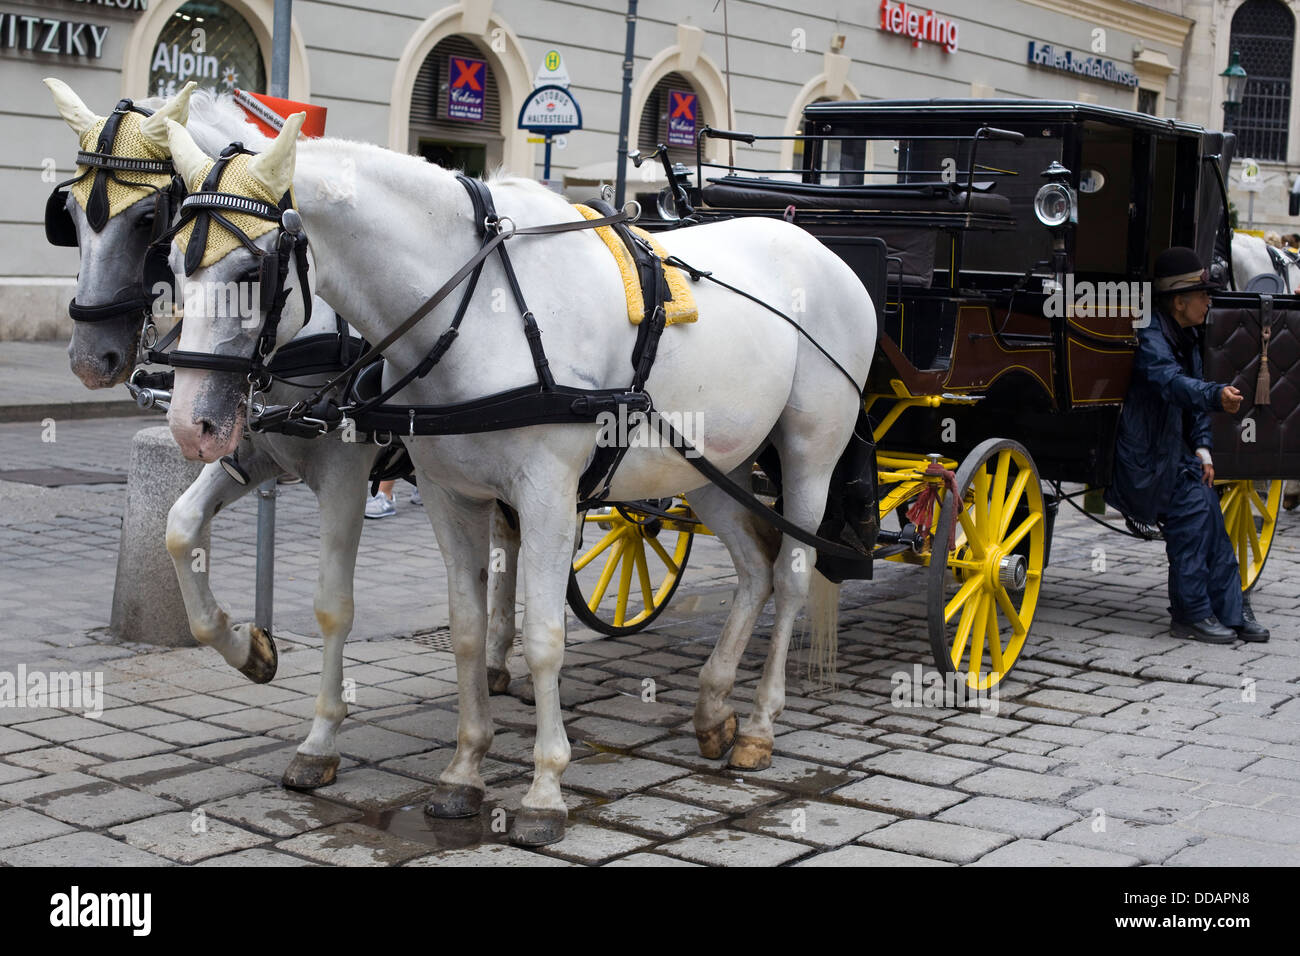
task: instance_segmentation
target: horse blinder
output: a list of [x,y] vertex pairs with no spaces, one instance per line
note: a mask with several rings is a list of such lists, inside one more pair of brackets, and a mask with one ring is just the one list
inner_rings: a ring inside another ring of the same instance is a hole
[[45,235],[50,244],[62,247],[78,247],[78,238],[75,223],[67,207],[69,193],[65,190],[56,188],[47,199],[44,218]]

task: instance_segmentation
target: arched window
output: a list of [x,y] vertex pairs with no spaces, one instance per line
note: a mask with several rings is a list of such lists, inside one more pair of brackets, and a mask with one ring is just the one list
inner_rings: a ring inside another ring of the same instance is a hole
[[455,35],[440,40],[426,58],[417,76],[412,95],[410,116],[411,150],[445,168],[463,170],[471,176],[484,176],[503,161],[504,139],[501,132],[501,97],[496,73],[485,52],[466,36]]
[[193,80],[206,88],[226,93],[236,88],[261,93],[266,93],[266,64],[254,31],[242,15],[220,0],[190,0],[176,11],[163,28],[154,46],[150,67],[149,91],[152,95],[173,96],[186,82]]
[[1232,131],[1238,135],[1237,155],[1265,160],[1285,160],[1287,154],[1290,101],[1292,81],[1292,59],[1295,25],[1293,14],[1278,0],[1248,0],[1236,12],[1232,19],[1230,49],[1241,53],[1241,64],[1249,76],[1243,101],[1238,109]]
[[663,77],[655,86],[645,103],[640,120],[637,147],[647,153],[661,143],[669,146],[670,160],[693,166],[695,162],[694,138],[705,122],[700,94],[689,79],[679,72],[672,72]]

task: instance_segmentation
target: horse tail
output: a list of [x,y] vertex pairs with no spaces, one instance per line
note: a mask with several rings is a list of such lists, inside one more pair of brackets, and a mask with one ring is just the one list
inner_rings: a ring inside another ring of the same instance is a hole
[[811,674],[819,686],[835,688],[837,676],[837,661],[840,584],[833,583],[814,569],[808,600],[808,616],[811,628],[810,653],[809,665]]

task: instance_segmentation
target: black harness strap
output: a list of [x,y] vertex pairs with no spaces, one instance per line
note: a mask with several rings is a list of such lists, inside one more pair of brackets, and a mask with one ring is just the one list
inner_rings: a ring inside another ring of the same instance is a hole
[[[666,325],[665,301],[670,298],[662,263],[649,245],[636,236],[624,222],[614,227],[637,267],[644,307],[643,318],[638,327],[631,360],[634,373],[628,392],[642,393],[656,357],[658,344]],[[605,443],[598,444],[588,465],[580,477],[578,488],[579,498],[586,504],[605,500],[609,494],[614,475],[628,452],[629,445]],[[614,211],[604,200],[596,199],[586,204],[606,216]],[[593,495],[599,485],[602,490]]]
[[719,488],[735,501],[778,530],[817,550],[819,554],[856,562],[861,561],[865,556],[862,552],[833,541],[822,538],[795,525],[778,512],[757,499],[747,490],[738,485],[712,464],[674,428],[672,424],[661,416],[653,416],[652,424],[660,429],[661,437],[666,429],[668,443],[711,483]]

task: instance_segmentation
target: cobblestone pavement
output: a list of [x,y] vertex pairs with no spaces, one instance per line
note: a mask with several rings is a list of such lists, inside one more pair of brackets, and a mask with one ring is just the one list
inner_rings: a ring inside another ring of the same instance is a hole
[[[309,491],[289,485],[280,498],[276,609],[282,663],[273,684],[254,687],[205,647],[174,650],[114,643],[106,633],[123,496],[122,484],[43,489],[0,480],[0,671],[67,668],[103,674],[104,714],[0,707],[0,864],[389,865],[738,864],[867,865],[1255,865],[1300,864],[1300,559],[1295,515],[1286,515],[1253,605],[1274,633],[1270,644],[1214,647],[1172,640],[1166,633],[1163,549],[1112,534],[1063,509],[1031,641],[989,715],[975,708],[908,707],[894,701],[895,677],[930,665],[922,572],[890,564],[844,591],[838,687],[819,691],[803,677],[803,652],[794,652],[772,769],[739,777],[698,756],[689,724],[700,663],[709,652],[730,598],[730,567],[716,541],[699,541],[675,602],[652,630],[620,641],[598,636],[571,621],[562,690],[573,759],[563,779],[572,819],[565,842],[533,852],[506,846],[500,823],[518,805],[531,773],[532,710],[518,654],[512,695],[491,700],[498,731],[484,767],[489,803],[477,821],[428,821],[421,805],[455,741],[454,663],[445,646],[442,567],[426,520],[402,495],[398,518],[366,524],[358,573],[356,626],[345,656],[356,699],[339,741],[345,758],[336,784],[308,796],[277,787],[313,710],[319,654],[309,603],[314,585],[316,511]],[[35,423],[0,424],[0,468],[63,467],[124,472],[131,432],[156,419],[60,421],[52,444]],[[251,496],[217,518],[211,562],[214,588],[238,613],[252,612],[254,505]],[[734,696],[743,717],[763,664],[770,608],[744,658]]]

